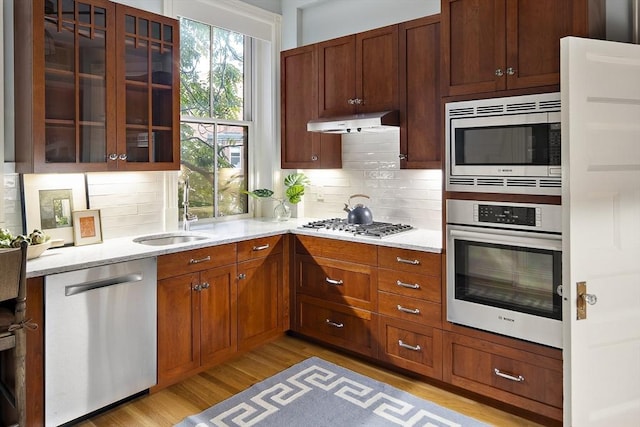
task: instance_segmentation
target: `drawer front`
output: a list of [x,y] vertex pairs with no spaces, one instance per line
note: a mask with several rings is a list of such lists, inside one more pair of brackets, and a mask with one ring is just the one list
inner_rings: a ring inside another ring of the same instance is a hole
[[323,302],[303,295],[298,295],[296,307],[296,330],[303,334],[346,349],[370,356],[375,356],[377,349],[375,337],[376,316],[371,312],[342,305]]
[[376,297],[377,269],[370,266],[350,263],[328,259],[299,255],[297,259],[297,266],[296,287],[298,292],[317,297],[327,301],[350,305],[369,310],[375,311],[376,305]]
[[497,345],[485,345],[480,348],[475,345],[479,341],[453,334],[445,333],[445,346],[452,356],[450,372],[444,372],[445,377],[450,376],[451,382],[462,384],[467,386],[475,384],[475,389],[500,400],[495,390],[499,390],[559,408],[562,408],[562,394],[563,380],[562,361],[541,356]]
[[194,272],[236,263],[236,244],[226,244],[223,245],[197,249],[166,255],[162,255],[158,257],[158,279]]
[[378,273],[378,290],[405,296],[441,303],[441,278],[434,276],[429,276],[402,271],[379,268]]
[[379,267],[439,277],[441,276],[441,254],[435,253],[423,252],[404,249],[384,247],[379,247],[378,250]]
[[375,266],[377,265],[377,247],[373,245],[351,242],[340,240],[307,236],[301,235],[296,235],[296,253],[298,254],[329,258],[350,262]]
[[237,243],[237,258],[239,262],[260,258],[264,258],[272,254],[282,253],[283,249],[282,236],[278,235],[279,236],[273,236],[257,239],[242,241]]
[[418,323],[422,325],[427,325],[441,327],[441,305],[436,303],[383,292],[378,292],[378,312],[382,315]]
[[379,316],[379,358],[392,364],[436,379],[442,379],[442,330],[387,317]]

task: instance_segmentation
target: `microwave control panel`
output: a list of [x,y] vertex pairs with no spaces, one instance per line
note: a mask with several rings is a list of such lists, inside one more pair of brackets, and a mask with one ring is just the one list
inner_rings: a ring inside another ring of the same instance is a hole
[[475,204],[477,210],[474,214],[478,222],[484,223],[517,225],[535,227],[540,226],[541,220],[541,213],[539,208],[520,206],[497,205]]

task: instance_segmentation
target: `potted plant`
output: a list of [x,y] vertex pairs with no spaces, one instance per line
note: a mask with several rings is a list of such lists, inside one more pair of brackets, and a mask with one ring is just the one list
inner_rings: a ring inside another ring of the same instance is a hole
[[256,199],[265,198],[269,198],[278,201],[274,209],[274,217],[279,220],[288,220],[291,216],[291,208],[285,203],[296,204],[300,202],[305,190],[305,186],[311,184],[309,179],[304,173],[291,173],[284,178],[285,196],[281,198],[273,197],[274,191],[264,188],[251,191],[244,191],[244,193]]

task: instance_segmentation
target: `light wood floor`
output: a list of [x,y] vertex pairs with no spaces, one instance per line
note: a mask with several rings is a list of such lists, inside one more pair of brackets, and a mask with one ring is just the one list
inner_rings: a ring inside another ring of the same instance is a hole
[[385,370],[352,357],[344,355],[297,338],[286,336],[239,357],[156,393],[144,396],[121,405],[105,413],[96,416],[81,424],[82,427],[143,426],[156,427],[171,426],[180,421],[186,416],[195,414],[247,388],[253,384],[273,375],[311,356],[317,356],[346,368],[386,383],[443,406],[475,418],[486,423],[502,427],[532,427],[540,425],[494,408],[454,394],[422,382]]

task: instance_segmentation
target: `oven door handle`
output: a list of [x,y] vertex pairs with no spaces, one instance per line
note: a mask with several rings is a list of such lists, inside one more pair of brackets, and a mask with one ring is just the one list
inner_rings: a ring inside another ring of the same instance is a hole
[[562,239],[561,235],[541,235],[538,233],[525,232],[521,231],[503,230],[480,231],[466,229],[449,227],[449,237],[455,239],[463,239],[481,242],[511,245],[558,251],[562,251]]

